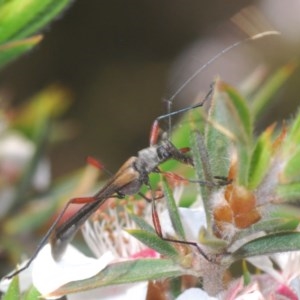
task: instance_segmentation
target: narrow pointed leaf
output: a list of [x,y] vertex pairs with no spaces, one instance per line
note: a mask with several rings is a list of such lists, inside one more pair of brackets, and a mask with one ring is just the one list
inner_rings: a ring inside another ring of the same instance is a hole
[[285,217],[274,217],[274,218],[266,220],[261,221],[252,225],[249,229],[245,229],[240,232],[237,236],[237,240],[248,236],[254,233],[255,232],[260,232],[264,231],[268,233],[274,233],[280,231],[288,231],[295,230],[299,224],[299,220]]
[[234,126],[235,132],[239,139],[243,139],[244,143],[249,143],[252,137],[253,127],[250,113],[249,108],[245,100],[233,87],[223,82],[221,84],[221,89],[228,95],[230,102],[230,106],[229,108],[231,116],[236,119],[234,123],[242,125],[238,127]]
[[138,227],[143,230],[148,232],[151,233],[155,234],[155,230],[149,223],[145,221],[146,220],[140,217],[135,214],[131,213],[129,213],[130,218],[135,222]]
[[127,230],[130,234],[136,238],[144,244],[158,252],[163,255],[169,257],[174,257],[178,255],[176,250],[175,249],[171,244],[172,243],[163,240],[156,234],[155,234],[141,230]]
[[[213,177],[209,158],[205,144],[204,139],[198,131],[194,130],[191,136],[191,144],[194,162],[197,178],[202,181],[213,182]],[[210,205],[209,200],[213,191],[212,186],[206,185],[200,185],[201,195],[206,216],[208,230],[212,229],[211,228],[212,220],[212,215],[210,212]]]
[[298,108],[297,114],[292,124],[288,134],[286,138],[286,143],[285,143],[287,148],[298,146],[300,142],[300,111]]
[[214,93],[211,101],[211,105],[209,110],[208,121],[212,121],[211,125],[210,122],[206,122],[205,135],[205,142],[209,156],[209,164],[210,164],[213,176],[227,176],[229,167],[229,160],[228,160],[230,149],[230,139],[225,133],[221,132],[220,128],[217,128],[216,125],[221,126],[228,131],[229,125],[231,121],[231,117],[227,115],[226,101],[224,97],[224,93],[221,93],[219,87],[219,81],[217,81],[215,85]]
[[243,276],[244,286],[248,285],[251,281],[251,275],[248,269],[247,264],[245,260],[243,260],[242,265],[243,272]]
[[88,279],[80,281],[72,282],[60,288],[51,294],[51,296],[60,296],[68,294],[92,289],[94,288],[116,284],[121,284],[142,281],[155,280],[178,276],[182,275],[182,269],[171,260],[165,259],[145,259],[141,260],[136,260],[113,264],[109,266],[97,275]]
[[[193,122],[191,122],[191,127],[192,131],[191,138],[191,146],[193,157],[196,172],[198,179],[202,181],[213,182],[213,174],[211,168],[208,151],[206,147],[204,139],[202,135],[195,127]],[[204,193],[205,189],[200,188]],[[202,185],[203,188],[206,185]]]
[[62,0],[58,1],[54,0],[11,0],[1,4],[0,17],[1,29],[0,44],[12,40],[23,39],[35,33],[43,28],[47,24],[61,13],[73,0]]
[[253,240],[250,242],[245,244],[232,254],[232,257],[236,260],[243,259],[249,257],[255,256],[272,254],[281,252],[292,251],[300,251],[300,232],[283,232],[279,233],[272,234]]
[[281,68],[277,71],[269,79],[261,88],[258,92],[255,97],[252,101],[252,111],[253,115],[256,119],[260,117],[268,107],[268,105],[273,101],[273,97],[276,93],[282,86],[294,71],[298,65],[294,63],[291,63]]
[[7,291],[2,298],[2,300],[17,300],[21,299],[19,284],[19,277],[17,276],[15,276],[10,284],[8,289]]
[[242,185],[246,185],[248,180],[248,171],[250,160],[250,148],[252,141],[253,126],[250,111],[246,101],[234,88],[223,82],[220,82],[220,89],[226,93],[226,98],[224,95],[224,99],[226,102],[226,111],[223,112],[227,114],[228,121],[228,125],[223,124],[234,134],[235,138],[234,143],[235,143],[238,156],[238,166],[237,175],[236,179],[238,183]]
[[26,293],[24,299],[25,300],[40,300],[42,298],[40,293],[37,290],[37,289],[32,286]]
[[272,150],[271,137],[272,130],[267,129],[259,138],[256,143],[255,147],[252,153],[248,177],[248,187],[251,189],[255,189],[261,182],[264,177],[268,171],[268,167],[270,163],[271,159]]
[[298,149],[294,155],[289,159],[284,169],[284,177],[285,181],[292,182],[299,182],[300,180],[300,149]]
[[273,233],[277,231],[286,231],[295,230],[299,224],[299,220],[295,219],[287,218],[274,218],[274,219],[263,221],[253,225],[253,229],[256,231],[263,231]]
[[162,175],[162,182],[165,199],[166,199],[167,203],[168,210],[173,228],[180,239],[185,239],[185,233],[181,222],[180,217],[177,206],[174,199],[172,192],[165,178]]
[[6,64],[18,57],[24,53],[30,50],[38,44],[42,39],[42,35],[36,35],[36,36],[29,38],[11,42],[1,45],[0,46],[0,68],[4,67]]
[[38,135],[42,127],[49,119],[53,119],[61,116],[70,107],[71,101],[71,94],[69,90],[59,85],[54,84],[41,91],[35,95],[20,109],[20,113],[18,113],[17,118],[14,119],[12,123],[13,129],[20,130],[33,139]]
[[287,201],[298,200],[300,197],[300,183],[298,182],[294,182],[296,183],[285,184],[279,185],[276,190],[278,195],[282,200]]

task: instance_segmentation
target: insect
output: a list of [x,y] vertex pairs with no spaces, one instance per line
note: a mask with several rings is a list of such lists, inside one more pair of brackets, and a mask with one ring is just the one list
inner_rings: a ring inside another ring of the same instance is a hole
[[[155,197],[149,181],[149,173],[162,173],[159,168],[162,163],[168,160],[173,159],[181,163],[188,165],[193,166],[193,158],[188,154],[189,148],[185,148],[179,149],[170,141],[168,133],[163,133],[159,141],[159,122],[164,119],[171,117],[202,106],[210,97],[213,91],[213,84],[210,88],[206,96],[200,103],[170,113],[171,105],[175,97],[205,68],[219,57],[233,48],[247,41],[262,37],[271,32],[266,32],[235,43],[221,51],[185,81],[177,91],[169,100],[169,112],[156,118],[153,123],[150,138],[150,146],[139,151],[136,156],[130,157],[98,192],[94,196],[88,197],[72,198],[66,205],[40,242],[32,256],[23,267],[5,277],[11,278],[29,267],[47,241],[50,240],[53,258],[58,262],[64,253],[67,246],[71,241],[83,223],[109,198],[113,197],[122,198],[127,195],[138,194],[148,201],[152,203],[152,217],[155,229],[158,235],[163,239],[167,241],[186,244],[195,246],[204,257],[209,260],[207,256],[196,242],[175,240],[164,238],[160,226],[158,215],[155,208]],[[68,208],[72,204],[85,204],[75,214],[62,224],[58,225]],[[201,184],[210,185],[228,184],[225,178],[215,182],[195,181]],[[140,191],[142,185],[146,185],[152,192],[150,198],[145,197]],[[221,179],[217,176],[216,179]]]
[[[152,190],[149,181],[149,174],[153,172],[160,173],[158,166],[169,159],[174,159],[182,163],[193,166],[192,158],[186,154],[187,148],[180,149],[176,148],[170,140],[165,135],[160,142],[157,142],[159,129],[158,124],[160,120],[176,114],[182,113],[192,108],[190,107],[169,114],[160,116],[154,121],[150,137],[150,146],[139,151],[137,155],[129,158],[111,178],[100,191],[91,197],[74,198],[69,201],[51,226],[46,234],[42,239],[33,255],[24,266],[5,278],[11,278],[29,267],[32,262],[46,242],[50,239],[53,258],[58,262],[62,256],[67,246],[73,238],[80,227],[107,199],[113,197],[122,198],[126,195],[139,194],[147,200],[152,202],[156,200],[154,195],[150,200],[139,192],[143,184]],[[85,204],[82,208],[65,222],[61,225],[57,227],[58,224],[71,204]],[[160,228],[158,218],[155,209],[153,209],[153,219],[157,233],[163,238]],[[202,106],[204,102],[192,106],[194,108]],[[204,100],[204,101],[209,97],[212,92],[212,88]],[[201,183],[206,184],[206,182]]]

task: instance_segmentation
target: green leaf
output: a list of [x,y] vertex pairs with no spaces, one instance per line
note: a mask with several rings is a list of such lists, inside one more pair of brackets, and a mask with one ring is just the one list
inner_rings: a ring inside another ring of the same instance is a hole
[[127,230],[130,234],[146,245],[150,248],[153,249],[158,252],[164,256],[169,257],[176,257],[178,254],[174,247],[169,242],[162,239],[156,234],[152,233],[143,230],[139,230],[133,229],[135,230]]
[[298,200],[300,196],[300,184],[299,182],[295,182],[297,183],[283,184],[278,186],[276,190],[278,195],[281,199],[285,201]]
[[48,87],[35,95],[19,110],[17,117],[13,120],[12,125],[13,129],[20,130],[32,139],[38,138],[41,134],[42,129],[45,125],[50,119],[54,119],[61,116],[70,107],[71,101],[71,94],[69,90],[59,85],[55,84]]
[[206,228],[202,227],[200,230],[198,239],[200,243],[201,244],[209,247],[214,251],[221,252],[228,246],[228,242],[226,240],[219,238],[216,237],[212,232],[207,230]]
[[[193,156],[193,159],[196,171],[197,178],[202,181],[213,182],[214,178],[212,172],[209,157],[209,155],[205,145],[204,139],[202,135],[195,127],[193,122],[191,122],[191,127],[192,131],[191,138],[191,148]],[[203,195],[204,198],[207,198],[206,191],[207,186],[203,185],[200,185]]]
[[268,167],[270,163],[272,151],[271,135],[274,128],[270,128],[263,132],[257,141],[251,157],[249,172],[248,177],[248,187],[253,190],[259,185],[264,177],[269,171]]
[[245,244],[232,254],[232,257],[236,260],[242,259],[254,256],[273,254],[275,253],[291,251],[299,251],[300,247],[300,232],[282,232],[268,235],[251,241]]
[[271,211],[269,212],[271,217],[274,218],[282,218],[288,220],[295,220],[299,222],[300,220],[300,208],[297,204],[296,206],[294,205],[287,204],[287,205],[280,204],[278,209],[275,208],[274,211]]
[[[178,147],[185,147],[187,146],[189,142],[190,129],[189,122],[190,124],[189,113],[185,113],[182,118],[179,119],[176,125],[173,126],[172,138],[172,142]],[[193,113],[193,115],[197,115],[195,114]]]
[[148,232],[151,233],[155,234],[156,233],[154,228],[147,222],[142,218],[133,213],[129,213],[130,218],[143,230]]
[[1,45],[0,46],[0,68],[4,67],[6,64],[18,57],[24,53],[30,50],[38,44],[42,39],[42,35],[37,35],[30,38],[20,40],[11,42]]
[[290,158],[285,166],[284,171],[284,180],[290,182],[299,182],[300,180],[300,167],[299,169],[300,163],[300,149],[297,149],[296,153]]
[[224,82],[220,82],[220,90],[225,92],[227,96],[223,98],[226,103],[224,114],[227,114],[227,119],[228,124],[224,124],[224,127],[228,129],[235,137],[234,141],[238,156],[237,174],[235,179],[238,183],[242,185],[246,185],[248,180],[248,171],[250,160],[250,148],[252,144],[252,139],[253,127],[251,115],[246,100],[233,88]]
[[281,218],[272,218],[271,220],[267,220],[259,222],[253,225],[252,227],[256,232],[259,231],[264,231],[269,233],[273,233],[277,231],[286,231],[295,230],[299,224],[299,220],[289,218],[285,218],[283,217]]
[[231,117],[227,114],[226,101],[224,97],[225,94],[220,92],[219,85],[219,81],[216,81],[215,87],[211,102],[211,105],[209,109],[208,122],[206,123],[205,134],[205,142],[209,156],[209,162],[213,176],[222,176],[226,177],[228,173],[230,163],[228,159],[230,150],[230,146],[232,141],[235,137],[228,129],[231,122]]
[[252,113],[255,119],[261,117],[264,112],[272,101],[273,97],[294,71],[298,65],[295,63],[290,63],[276,71],[261,88],[257,93],[252,102]]
[[247,267],[247,264],[245,260],[242,261],[243,276],[244,282],[244,286],[248,285],[251,281],[251,275]]
[[31,288],[27,291],[25,295],[24,300],[40,300],[42,298],[41,295],[35,287],[31,286]]
[[162,176],[162,184],[165,198],[167,202],[168,211],[170,216],[171,222],[174,229],[179,238],[184,240],[185,238],[185,234],[181,221],[178,209],[174,199],[173,194],[164,176]]
[[[201,134],[197,130],[193,130],[191,137],[191,144],[193,156],[193,159],[196,171],[197,178],[201,181],[205,181],[211,184],[214,180],[210,164],[209,155],[205,146],[204,139]],[[210,211],[211,207],[209,201],[214,190],[214,187],[209,185],[199,184],[201,192],[201,195],[206,216],[207,223],[207,227],[210,235],[213,233],[211,231],[212,227],[212,215]]]
[[289,150],[292,146],[294,149],[296,145],[296,148],[300,143],[300,109],[298,109],[297,114],[288,132],[285,143],[285,145]]
[[4,295],[2,299],[3,300],[17,300],[21,299],[19,284],[19,277],[17,276],[15,276],[12,280],[7,291]]
[[[245,99],[232,87],[222,81],[221,85],[221,89],[228,95],[230,101],[228,106],[229,114],[234,120],[235,126],[233,128],[233,131],[241,142],[245,143],[249,143],[252,137],[253,127],[252,121],[250,113],[249,108]],[[240,126],[236,126],[237,125],[242,125]]]
[[183,274],[182,268],[175,264],[172,260],[164,259],[143,259],[141,260],[134,260],[113,264],[109,266],[95,276],[81,281],[71,282],[52,293],[51,296],[60,296],[72,293],[93,289],[99,287],[111,285],[129,283],[142,281],[155,280],[179,276]]
[[243,230],[238,233],[236,238],[239,239],[244,238],[256,232],[260,232],[264,231],[268,233],[274,233],[280,231],[288,231],[295,230],[299,224],[299,220],[296,219],[291,217],[285,217],[281,216],[283,217],[273,217],[270,219],[260,221],[254,224],[249,228]]
[[0,21],[1,27],[0,44],[14,40],[23,39],[39,31],[47,24],[61,13],[72,1],[70,0],[42,0],[44,1],[36,0],[10,0],[1,4],[0,11]]
[[169,289],[170,299],[176,299],[182,292],[182,278],[178,277],[177,277],[169,280]]

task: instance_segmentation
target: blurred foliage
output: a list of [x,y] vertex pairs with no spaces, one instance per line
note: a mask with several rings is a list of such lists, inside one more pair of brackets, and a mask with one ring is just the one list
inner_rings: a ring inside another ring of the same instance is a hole
[[[57,118],[63,114],[69,106],[71,102],[70,93],[64,88],[57,86],[51,86],[29,100],[20,109],[9,109],[1,111],[1,124],[2,129],[0,133],[0,168],[1,178],[0,182],[1,212],[1,247],[2,251],[10,253],[14,256],[15,261],[23,251],[18,243],[11,238],[14,234],[33,230],[50,217],[51,211],[43,211],[42,207],[50,209],[53,202],[38,201],[33,204],[29,205],[27,201],[38,196],[42,198],[44,193],[49,189],[51,173],[49,162],[46,155],[46,150],[51,142],[56,141],[52,130],[53,126],[59,131],[65,131],[63,124],[60,124]],[[59,135],[56,131],[55,135]],[[36,217],[32,217],[33,213]]]
[[52,0],[39,1],[25,0],[12,0],[8,1],[0,1],[0,29],[1,33],[0,40],[0,69],[8,63],[36,46],[42,39],[42,35],[36,33],[40,31],[54,19],[58,17],[70,4],[72,0],[62,0],[58,1]]
[[[31,209],[27,207],[28,200],[43,194],[48,190],[50,182],[50,166],[45,152],[50,142],[65,137],[69,134],[67,128],[56,120],[70,107],[71,93],[62,87],[57,85],[46,89],[31,99],[22,107],[18,109],[7,108],[4,104],[6,99],[1,99],[0,118],[0,202],[1,212],[0,216],[1,230],[0,246],[1,258],[1,277],[7,270],[7,258],[16,262],[24,250],[20,243],[14,237],[16,233],[31,231],[46,220],[52,213],[49,209],[53,204],[42,205],[43,201]],[[69,0],[56,1],[52,0],[41,1],[23,0],[0,1],[0,68],[4,67],[10,62],[27,52],[40,43],[43,37],[40,33],[48,24],[59,16],[73,2]],[[7,293],[4,299],[20,299],[15,290]],[[30,215],[23,222],[19,223],[16,211],[24,218],[26,214]],[[36,208],[41,206],[45,208],[45,214]],[[53,132],[52,126],[56,126],[57,132]],[[35,209],[35,218],[31,217]]]

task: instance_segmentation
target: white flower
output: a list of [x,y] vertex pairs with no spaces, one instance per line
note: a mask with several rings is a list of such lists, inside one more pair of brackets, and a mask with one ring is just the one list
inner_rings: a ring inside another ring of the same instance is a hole
[[272,277],[274,286],[274,293],[283,294],[292,294],[291,299],[293,299],[292,296],[300,298],[300,252],[297,251],[290,252],[280,253],[268,256],[264,256],[249,258],[248,259],[251,263],[261,270],[262,270],[268,275]]
[[[28,139],[21,134],[16,132],[10,131],[0,136],[0,172],[5,178],[8,183],[14,183],[22,173],[27,164],[32,158],[34,154],[35,150],[35,146],[33,142]],[[35,188],[42,190],[48,187],[50,180],[50,165],[47,159],[43,158],[39,163],[35,172],[32,183]]]
[[[48,244],[42,248],[32,263],[31,268],[21,273],[22,276],[26,274],[30,279],[31,275],[33,284],[44,297],[57,297],[62,295],[54,291],[64,285],[73,281],[77,281],[87,279],[92,277],[99,273],[114,260],[114,262],[149,257],[154,258],[158,258],[159,254],[153,250],[147,248],[141,243],[125,231],[123,227],[135,228],[136,225],[131,221],[126,211],[121,204],[117,209],[108,199],[107,204],[112,204],[114,208],[107,208],[99,214],[95,213],[92,219],[88,221],[82,226],[85,239],[97,258],[87,257],[70,245],[67,248],[62,258],[59,262],[54,261],[51,254],[51,246]],[[93,295],[101,293],[101,299],[113,299],[112,295],[116,296],[118,292],[121,297],[127,294],[130,299],[135,295],[138,295],[139,299],[145,299],[147,291],[148,282],[131,284],[124,284],[121,286],[104,287],[73,294],[71,299],[76,299],[77,294],[87,299],[97,299]],[[0,284],[3,288],[8,286],[8,281]]]
[[47,295],[61,286],[69,282],[86,279],[96,275],[114,260],[114,256],[109,252],[104,253],[101,257],[97,259],[85,256],[75,248],[69,244],[65,253],[59,262],[54,261],[51,254],[51,248],[50,244],[48,244],[42,248],[32,265],[32,276],[33,284],[42,295]]
[[175,299],[178,300],[213,300],[217,300],[217,298],[209,296],[206,292],[199,288],[191,288],[186,290]]
[[[127,233],[123,228],[135,228],[135,224],[133,223],[124,209],[115,207],[114,198],[110,203],[113,207],[107,207],[105,211],[94,215],[92,219],[86,222],[82,227],[82,233],[89,247],[98,259],[88,258],[72,247],[64,254],[62,261],[56,263],[52,260],[50,245],[44,248],[34,262],[32,274],[35,287],[45,295],[50,294],[59,287],[69,282],[89,278],[100,272],[114,260],[115,262],[140,258],[144,257],[159,258],[158,253],[151,249],[146,248],[143,244]],[[98,299],[101,293],[101,299],[125,299],[125,294],[130,299],[145,299],[146,297],[148,282],[131,284],[125,284],[118,286],[103,287],[74,294],[71,294],[71,299]]]
[[[5,215],[5,214],[10,208],[13,203],[13,200],[16,195],[16,191],[15,186],[27,165],[33,157],[35,150],[35,144],[21,134],[12,130],[0,135],[0,180],[1,188],[0,192],[1,206],[0,217]],[[51,178],[50,164],[48,159],[42,158],[38,164],[32,179],[31,183],[35,189],[42,191],[48,188]]]
[[[87,279],[95,275],[100,272],[115,259],[111,252],[104,253],[100,258],[96,259],[84,255],[71,245],[68,245],[65,253],[59,262],[54,261],[51,254],[51,248],[50,244],[46,244],[40,251],[32,263],[30,268],[20,273],[21,290],[27,288],[30,284],[29,276],[30,276],[33,284],[40,293],[45,297],[63,285],[72,281]],[[0,285],[1,290],[6,291],[11,280],[3,280]]]
[[90,300],[98,300],[101,296],[101,300],[109,299],[110,300],[142,300],[146,299],[148,287],[148,282],[140,282],[142,283],[127,284],[111,286],[103,287],[92,290],[87,291],[68,295],[68,300],[79,300],[83,299]]
[[[203,226],[206,226],[206,217],[204,209],[202,207],[194,208],[187,208],[179,207],[178,209],[184,231],[186,235],[186,240],[191,241],[198,241],[198,238],[200,230]],[[164,230],[165,234],[172,236],[176,236],[170,219],[169,212],[166,210],[161,213],[160,217],[161,221],[161,226]]]
[[18,171],[24,167],[27,162],[31,159],[34,152],[34,144],[22,135],[13,131],[1,136],[0,143],[0,156],[1,168],[10,172]]

